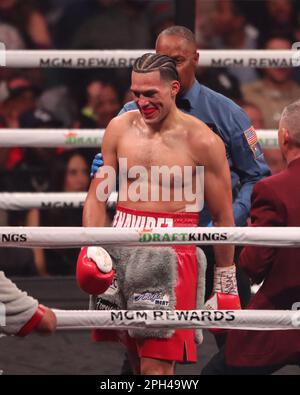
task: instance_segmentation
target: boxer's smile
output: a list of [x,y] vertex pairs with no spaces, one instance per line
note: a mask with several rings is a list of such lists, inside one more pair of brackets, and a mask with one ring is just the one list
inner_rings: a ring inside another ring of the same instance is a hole
[[141,111],[143,115],[147,118],[152,116],[157,110],[157,108],[153,106],[146,106],[148,107],[144,107],[140,108]]

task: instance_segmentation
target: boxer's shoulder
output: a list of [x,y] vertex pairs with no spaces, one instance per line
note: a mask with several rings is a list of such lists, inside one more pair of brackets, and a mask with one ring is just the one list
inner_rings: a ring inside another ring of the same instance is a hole
[[210,135],[211,133],[215,134],[212,131],[204,122],[192,115],[184,113],[181,114],[182,121],[182,125],[188,132],[191,136],[196,136],[200,137],[206,135]]
[[210,145],[215,143],[218,138],[214,132],[202,121],[192,116],[188,115],[185,121],[185,126],[188,135],[188,139],[192,145],[196,145],[199,149],[199,145],[205,148]]
[[201,163],[206,162],[206,158],[209,160],[210,157],[217,154],[221,152],[224,145],[221,139],[203,122],[197,119],[193,119],[189,121],[187,128],[188,134],[188,139],[189,145],[193,156],[197,162],[201,159]]
[[131,129],[134,125],[136,119],[137,119],[139,111],[132,111],[121,114],[111,120],[106,128],[105,132],[105,136],[108,137],[108,135],[111,139],[113,136],[121,137],[119,136],[124,136],[125,132]]
[[138,109],[134,109],[136,110],[132,110],[127,112],[122,113],[113,119],[119,124],[130,126],[132,126],[137,119],[138,121],[141,117],[141,115]]

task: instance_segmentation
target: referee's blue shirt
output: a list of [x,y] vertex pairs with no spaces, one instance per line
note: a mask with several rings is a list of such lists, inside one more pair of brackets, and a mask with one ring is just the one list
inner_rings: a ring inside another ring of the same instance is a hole
[[[251,195],[254,184],[261,179],[271,174],[269,169],[266,163],[261,149],[259,143],[253,142],[253,135],[251,135],[251,123],[248,117],[244,111],[230,99],[200,84],[196,79],[191,89],[181,98],[189,100],[190,109],[184,109],[182,110],[206,123],[223,141],[225,145],[227,158],[230,166],[233,195],[233,209],[235,222],[236,226],[244,226],[248,217],[251,205]],[[205,207],[200,216],[200,225],[207,226],[211,221],[211,217]],[[119,114],[138,108],[133,101],[125,104]]]

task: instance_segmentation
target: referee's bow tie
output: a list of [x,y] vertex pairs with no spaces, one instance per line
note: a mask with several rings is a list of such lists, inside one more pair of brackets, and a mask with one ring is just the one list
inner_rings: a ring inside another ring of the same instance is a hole
[[176,105],[179,109],[183,110],[188,111],[191,109],[191,105],[189,100],[187,99],[182,98],[178,97],[176,99]]

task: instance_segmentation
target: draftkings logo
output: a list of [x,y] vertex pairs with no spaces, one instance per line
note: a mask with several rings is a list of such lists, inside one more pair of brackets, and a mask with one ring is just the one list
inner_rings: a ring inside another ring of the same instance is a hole
[[1,240],[3,243],[8,242],[26,242],[27,240],[27,235],[25,234],[19,234],[11,233],[7,234],[3,233],[1,235]]
[[229,239],[227,233],[217,233],[219,232],[211,233],[179,233],[170,232],[158,233],[154,233],[150,230],[144,230],[139,232],[139,242],[143,243],[158,242],[156,243],[170,242],[174,242],[205,241],[224,241]]
[[77,133],[73,131],[70,131],[66,134],[65,135],[66,138],[65,143],[68,145],[78,145],[95,146],[99,145],[99,136],[95,137],[79,137]]

